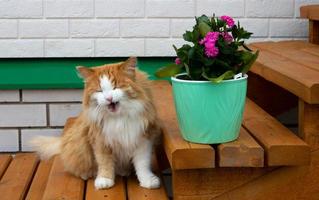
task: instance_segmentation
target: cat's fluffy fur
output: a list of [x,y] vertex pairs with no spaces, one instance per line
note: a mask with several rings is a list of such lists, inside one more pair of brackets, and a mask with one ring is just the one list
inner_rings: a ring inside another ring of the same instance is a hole
[[151,99],[150,90],[150,82],[147,78],[146,74],[141,72],[136,69],[136,58],[130,58],[126,61],[121,63],[111,64],[92,68],[80,67],[76,68],[85,81],[85,86],[83,98],[83,110],[75,121],[71,127],[66,127],[64,133],[61,137],[39,137],[33,140],[32,142],[42,159],[48,159],[53,156],[59,154],[65,167],[65,170],[75,175],[84,179],[95,177],[95,186],[97,189],[108,188],[114,185],[115,174],[124,175],[129,175],[132,163],[135,169],[137,177],[142,187],[151,188],[156,188],[160,186],[160,181],[158,177],[151,172],[151,157],[153,145],[161,132],[156,115],[156,111]]

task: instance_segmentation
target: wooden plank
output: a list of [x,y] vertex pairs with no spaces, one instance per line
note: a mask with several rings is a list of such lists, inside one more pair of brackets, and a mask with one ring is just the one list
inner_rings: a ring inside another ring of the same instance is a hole
[[51,159],[47,161],[41,161],[37,169],[33,179],[29,190],[26,199],[29,200],[41,200],[45,191],[46,187],[53,161],[53,159]]
[[55,157],[52,166],[49,176],[46,189],[43,195],[43,199],[50,200],[82,200],[84,195],[84,188],[85,184],[83,180],[72,175],[67,172],[64,171],[64,167],[59,157]]
[[319,20],[319,5],[307,5],[305,6],[301,6],[300,9],[300,17],[305,18],[307,18],[313,20]]
[[295,135],[274,118],[267,113],[259,107],[253,102],[247,98],[243,119],[243,125],[256,140],[262,145],[265,151],[266,155],[265,161],[268,166],[295,165],[305,165],[310,163],[310,147],[303,141]]
[[[286,58],[296,63],[298,63],[303,66],[319,71],[319,57],[317,56],[304,51],[301,51],[301,49],[315,46],[306,42],[298,41],[299,42],[293,41],[286,41],[284,42],[275,42],[271,43],[267,42],[255,43],[252,45],[257,48],[262,50],[266,50],[274,53],[278,55]],[[317,45],[317,49],[319,50],[319,48]],[[319,85],[319,80],[317,82]]]
[[315,150],[319,149],[319,104],[309,104],[305,102],[300,99],[299,102],[298,110],[299,120],[299,133],[300,137],[304,139],[305,142],[311,146],[312,150]]
[[172,179],[173,177],[173,199],[176,200],[203,200],[201,199],[209,200],[214,198],[226,192],[246,184],[251,181],[266,174],[275,168],[234,168],[230,167],[228,168],[199,169],[189,170],[173,170]]
[[4,174],[8,166],[12,159],[12,156],[7,154],[2,154],[4,155],[0,155],[0,181],[2,176]]
[[[163,180],[161,180],[161,184],[160,188],[156,189],[147,189],[140,186],[136,176],[132,175],[128,177],[127,182],[127,188],[128,200],[168,200],[168,197],[166,193]],[[154,172],[158,175],[160,175],[159,170],[159,168],[156,156],[153,153],[152,162],[152,167]]]
[[32,153],[24,153],[22,154],[17,154],[12,161],[8,167],[0,182],[0,188],[1,200],[24,199],[28,188],[31,182],[33,175],[38,163],[38,159],[36,155]]
[[176,116],[173,98],[172,93],[172,88],[170,84],[166,81],[154,81],[153,89],[152,89],[154,101],[156,107],[158,112],[159,118],[161,119],[163,128],[163,143],[165,151],[171,166],[174,169],[185,169],[208,168],[213,168],[215,165],[215,154],[214,150],[211,146],[207,145],[191,145],[181,137]]
[[304,200],[319,200],[319,151],[311,153],[312,160],[310,166],[281,167],[259,178],[233,190],[230,190],[224,194],[213,200],[245,200],[249,199],[260,200],[281,200],[285,199]]
[[94,179],[90,179],[87,181],[86,194],[86,200],[125,200],[126,198],[126,190],[125,181],[123,177],[116,176],[115,184],[112,188],[101,190],[96,190],[94,186]]
[[222,144],[218,145],[218,150],[219,166],[222,167],[264,167],[264,151],[262,147],[254,140],[244,128],[241,128],[239,138],[235,141]]
[[[257,61],[251,69],[252,72],[257,74],[289,91],[302,99],[307,102],[313,104],[319,103],[319,86],[318,82],[319,72],[315,70],[311,69],[305,70],[305,67],[291,61],[287,58],[277,55],[271,52],[261,50]],[[255,47],[251,46],[253,49],[257,49]]]

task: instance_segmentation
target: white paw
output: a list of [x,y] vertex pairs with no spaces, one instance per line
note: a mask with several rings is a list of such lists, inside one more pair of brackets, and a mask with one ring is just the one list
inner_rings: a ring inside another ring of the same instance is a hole
[[158,177],[154,175],[151,176],[143,178],[144,179],[140,181],[140,186],[144,187],[145,188],[152,189],[159,188],[160,186],[160,181],[159,177]]
[[94,184],[96,189],[100,189],[109,188],[113,186],[114,184],[114,180],[108,178],[102,177],[97,177],[95,180]]

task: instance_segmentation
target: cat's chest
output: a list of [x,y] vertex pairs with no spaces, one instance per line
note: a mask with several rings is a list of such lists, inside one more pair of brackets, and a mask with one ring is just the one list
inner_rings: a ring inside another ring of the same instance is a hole
[[127,117],[123,118],[110,118],[104,121],[103,132],[107,145],[111,146],[112,147],[119,147],[118,145],[128,150],[132,150],[137,146],[141,139],[143,134],[144,134],[144,125],[143,120],[138,117]]

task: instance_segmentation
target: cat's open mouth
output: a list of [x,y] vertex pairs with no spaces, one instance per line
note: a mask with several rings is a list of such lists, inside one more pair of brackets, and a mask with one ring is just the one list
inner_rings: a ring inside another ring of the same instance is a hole
[[108,109],[112,112],[116,112],[117,111],[119,106],[119,102],[113,102],[108,105]]

